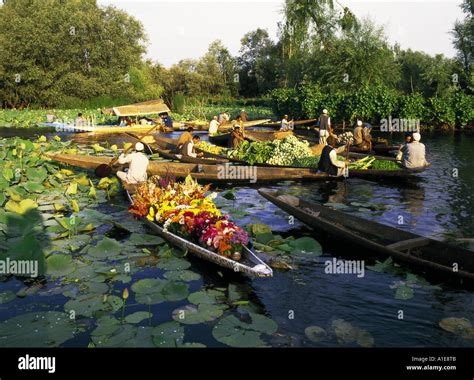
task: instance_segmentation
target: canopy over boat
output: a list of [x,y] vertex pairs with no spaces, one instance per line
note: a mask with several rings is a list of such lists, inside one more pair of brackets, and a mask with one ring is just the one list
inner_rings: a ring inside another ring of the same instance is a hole
[[133,104],[103,109],[102,112],[103,114],[119,116],[141,116],[154,114],[158,114],[167,112],[171,112],[167,105],[161,99],[157,99]]

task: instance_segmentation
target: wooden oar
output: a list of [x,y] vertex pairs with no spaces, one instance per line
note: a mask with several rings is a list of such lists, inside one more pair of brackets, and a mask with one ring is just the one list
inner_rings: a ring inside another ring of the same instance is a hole
[[[118,161],[119,157],[120,156],[116,156],[107,164],[102,164],[98,166],[95,170],[95,174],[98,178],[102,178],[107,177],[112,173],[112,166]],[[157,123],[155,126],[145,133],[142,137],[138,139],[141,142],[144,137],[145,137],[154,131],[159,125]],[[133,144],[122,152],[125,154],[135,145]]]
[[350,146],[350,142],[349,140],[346,146],[346,153],[345,166],[346,164],[344,176],[347,177],[348,175],[348,168],[349,160]]

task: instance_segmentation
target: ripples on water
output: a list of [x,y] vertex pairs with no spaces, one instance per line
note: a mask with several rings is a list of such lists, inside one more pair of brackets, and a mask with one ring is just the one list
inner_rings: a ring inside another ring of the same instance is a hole
[[[360,328],[367,330],[375,337],[375,346],[473,346],[473,341],[464,340],[439,328],[438,323],[441,319],[452,316],[468,318],[474,325],[474,292],[446,288],[436,289],[416,287],[414,298],[404,301],[394,299],[395,290],[389,286],[405,278],[366,270],[364,278],[358,278],[354,275],[328,275],[324,273],[324,260],[358,249],[352,246],[334,249],[330,241],[323,240],[324,256],[313,260],[300,261],[297,270],[285,272],[276,270],[273,279],[255,279],[241,278],[233,279],[238,286],[252,289],[252,297],[262,306],[263,310],[278,323],[280,336],[274,338],[271,343],[275,346],[295,346],[314,345],[305,338],[304,329],[314,324],[327,329],[333,319],[341,318]],[[364,217],[426,236],[442,239],[447,237],[472,238],[474,227],[472,215],[474,180],[472,136],[465,134],[450,135],[424,135],[423,139],[428,151],[428,159],[432,164],[430,169],[419,175],[420,179],[409,183],[379,183],[361,180],[352,180],[336,183],[285,183],[272,186],[309,200],[350,204],[355,202],[375,204],[376,211],[352,207],[352,211],[363,212]],[[269,224],[277,232],[295,235],[308,234],[312,231],[297,221],[294,225],[288,225],[288,215],[259,196],[255,188],[239,187],[236,193],[240,204],[254,206],[247,209],[249,214],[239,219],[240,225],[258,221]],[[193,269],[203,276],[203,283],[226,287],[228,282],[216,275],[216,270],[197,260],[193,260]],[[208,325],[186,326],[186,335],[195,341],[216,345],[210,334],[211,329]],[[40,297],[38,302],[49,308],[62,309],[62,305],[54,305],[64,301],[49,297]],[[168,315],[177,305],[168,306],[164,303],[153,307],[154,315]],[[158,269],[151,269],[137,277],[159,275]],[[116,143],[124,140],[119,136],[108,136],[109,143]],[[405,225],[398,225],[399,216],[403,216]],[[335,341],[318,344],[332,346],[337,345]],[[400,309],[404,314],[403,321],[397,318]],[[77,339],[72,344],[83,344],[85,340]],[[459,177],[453,177],[453,169],[458,169]],[[49,305],[44,305],[44,298],[48,298]],[[294,313],[294,319],[289,318],[290,312]]]

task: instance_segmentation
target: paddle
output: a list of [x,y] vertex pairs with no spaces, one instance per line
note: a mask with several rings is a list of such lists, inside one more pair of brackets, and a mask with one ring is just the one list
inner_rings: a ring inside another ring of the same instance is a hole
[[347,177],[348,177],[348,169],[349,159],[350,145],[350,141],[348,141],[346,145],[346,156],[345,163],[344,176]]
[[[112,172],[112,166],[118,161],[119,157],[120,156],[116,156],[107,164],[102,164],[98,166],[95,170],[95,175],[99,178],[104,178],[109,176]],[[140,142],[145,137],[155,130],[159,125],[157,123],[156,125],[144,134],[139,140]],[[132,148],[133,144],[122,152],[125,154]]]

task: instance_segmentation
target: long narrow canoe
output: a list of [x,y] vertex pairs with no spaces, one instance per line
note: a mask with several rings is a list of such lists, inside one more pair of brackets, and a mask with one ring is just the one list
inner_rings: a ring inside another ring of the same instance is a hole
[[[204,248],[177,235],[165,230],[159,225],[145,218],[140,219],[147,224],[154,233],[162,237],[174,245],[202,259],[213,263],[219,266],[230,269],[236,272],[245,273],[254,277],[273,277],[273,270],[257,256],[251,249],[244,247],[241,253],[242,257],[240,261],[235,261]],[[134,185],[128,185],[124,184],[129,201],[132,202],[132,195],[135,189]]]
[[[199,158],[187,157],[180,154],[175,153],[176,144],[172,144],[165,140],[161,140],[157,138],[149,137],[152,138],[145,142],[149,149],[152,153],[158,153],[162,157],[170,160],[177,161],[185,163],[204,164],[212,165],[221,164],[229,162],[229,160],[224,158],[220,158],[206,157]],[[126,133],[131,137],[139,141],[141,141],[139,137],[131,133]],[[166,140],[174,141],[170,139]]]
[[267,141],[280,140],[293,135],[293,131],[246,131],[245,133],[245,137],[252,141],[262,142],[263,141]]
[[[192,127],[196,131],[209,131],[209,122],[205,121],[186,121],[182,122],[182,126],[178,128],[175,128],[175,130],[184,130],[189,127]],[[259,119],[261,120],[256,120],[244,122],[243,125],[245,128],[249,128],[261,125],[266,123],[271,119]],[[232,129],[235,121],[229,121],[229,122],[219,127],[219,132],[224,132],[228,131]]]
[[[312,118],[314,119],[298,120],[294,121],[294,125],[295,127],[300,126],[307,126],[316,123],[318,119],[316,118]],[[280,128],[281,126],[281,121],[276,121],[278,122],[272,122],[266,123],[263,125],[264,127],[275,128]]]
[[[153,126],[147,125],[121,126],[102,125],[92,126],[78,126],[70,124],[58,123],[40,123],[40,126],[45,127],[49,127],[54,128],[58,132],[62,132],[81,133],[86,132],[98,134],[110,134],[127,132],[138,133],[143,133],[148,131]],[[156,128],[155,133],[163,132],[164,133],[168,133],[173,132],[173,129],[161,126]]]
[[[230,183],[251,184],[267,182],[298,181],[340,180],[344,177],[334,177],[324,173],[318,172],[314,169],[308,168],[274,167],[268,167],[237,165],[233,165],[229,163],[217,165],[207,165],[187,163],[178,163],[162,161],[150,161],[148,168],[149,175],[159,175],[161,176],[172,175],[178,178],[185,178],[190,174],[195,178],[206,182],[219,183]],[[94,156],[46,153],[45,156],[53,160],[79,167],[93,170],[101,164],[108,164],[111,158],[102,156]],[[415,170],[402,169],[398,170],[349,170],[349,178],[355,177],[372,180],[387,179],[395,179],[399,180],[412,177],[413,174],[423,170],[423,168]]]
[[[474,252],[436,240],[365,219],[326,207],[317,203],[311,203],[295,197],[278,193],[272,190],[260,189],[259,193],[277,206],[313,228],[336,237],[340,241],[346,242],[350,248],[355,244],[383,257],[391,257],[400,263],[415,267],[426,273],[434,273],[447,280],[453,280],[459,283],[469,283],[474,284]],[[457,271],[452,269],[457,267]]]

